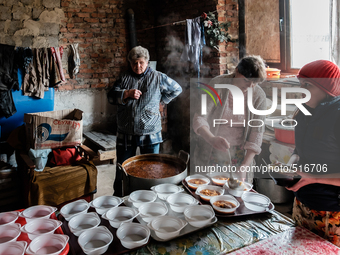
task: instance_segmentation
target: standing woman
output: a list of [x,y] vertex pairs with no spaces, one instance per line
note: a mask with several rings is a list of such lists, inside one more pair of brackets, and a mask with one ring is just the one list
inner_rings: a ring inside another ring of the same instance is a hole
[[[149,58],[149,53],[147,49],[140,46],[136,46],[128,53],[128,59],[131,69],[115,82],[113,87],[108,94],[108,99],[111,104],[118,105],[117,112],[117,141],[116,145],[117,157],[117,163],[121,164],[127,159],[136,155],[136,150],[139,146],[141,154],[152,153],[159,153],[159,148],[162,141],[161,126],[161,118],[159,110],[159,106],[160,102],[167,104],[182,92],[181,86],[175,81],[163,73],[157,71],[152,69],[148,66]],[[114,196],[123,196],[122,177],[122,173],[116,168],[116,177],[114,183]]]
[[335,245],[340,246],[340,71],[339,67],[330,61],[322,60],[317,60],[302,67],[298,74],[299,81],[302,87],[310,91],[311,99],[307,102],[305,106],[312,115],[305,115],[301,112],[297,113],[296,118],[297,124],[295,128],[295,142],[296,148],[288,163],[299,166],[297,173],[302,177],[300,181],[288,189],[295,192],[295,199],[293,209],[293,218],[299,225],[303,226],[330,241]]
[[[266,110],[266,96],[263,90],[258,84],[262,82],[266,79],[266,68],[261,56],[249,56],[240,60],[233,74],[217,76],[211,80],[210,86],[214,87],[215,84],[230,84],[239,88],[243,93],[244,97],[245,111],[243,115],[233,115],[233,100],[237,100],[228,89],[216,89],[223,103],[223,107],[219,105],[215,106],[211,99],[207,105],[207,115],[201,115],[195,114],[193,121],[193,128],[195,133],[199,135],[198,142],[195,149],[193,165],[197,166],[228,166],[230,165],[237,166],[239,172],[233,175],[252,183],[253,173],[240,172],[241,167],[248,167],[253,164],[254,156],[260,153],[264,128],[264,116],[258,116],[249,111],[247,104],[247,92],[248,88],[253,88],[252,100],[254,108],[260,110]],[[213,119],[221,119],[228,120],[228,124],[213,126]],[[251,126],[248,125],[248,121],[254,119],[258,119],[262,120],[262,124],[258,121],[253,121]],[[231,121],[238,124],[230,125]]]

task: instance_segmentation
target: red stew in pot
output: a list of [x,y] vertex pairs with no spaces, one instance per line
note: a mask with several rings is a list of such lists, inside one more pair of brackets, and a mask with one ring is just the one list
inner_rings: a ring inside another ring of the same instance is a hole
[[141,160],[140,161],[136,161],[132,162],[126,166],[124,167],[127,173],[132,176],[141,178],[152,179],[157,179],[171,177],[181,173],[180,169],[174,165],[168,163],[155,161]]

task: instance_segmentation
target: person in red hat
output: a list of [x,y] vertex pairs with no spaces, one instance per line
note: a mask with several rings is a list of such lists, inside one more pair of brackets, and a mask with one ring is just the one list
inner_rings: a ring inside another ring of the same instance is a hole
[[288,163],[293,167],[302,178],[294,185],[288,189],[294,191],[295,195],[295,199],[293,207],[293,219],[300,225],[307,228],[338,246],[340,246],[340,70],[338,66],[331,62],[326,60],[318,60],[307,64],[301,68],[297,76],[302,88],[309,90],[312,98],[304,105],[312,115],[304,115],[300,110],[295,116],[297,123],[295,130],[295,142],[296,148]]

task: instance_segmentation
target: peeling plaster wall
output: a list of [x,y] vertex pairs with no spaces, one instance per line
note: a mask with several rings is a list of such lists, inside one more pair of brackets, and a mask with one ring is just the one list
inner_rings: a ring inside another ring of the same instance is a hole
[[[230,21],[232,24],[230,32],[237,38],[238,20],[237,0],[223,0],[203,1],[191,0],[187,1],[131,0],[0,0],[0,43],[19,46],[29,46],[34,48],[64,46],[64,52],[62,60],[67,81],[58,88],[55,93],[55,109],[78,108],[84,110],[84,130],[89,129],[111,127],[114,122],[110,114],[115,115],[116,109],[107,103],[106,92],[128,65],[126,58],[129,48],[129,39],[126,21],[126,9],[134,8],[138,43],[150,50],[151,59],[158,61],[157,69],[165,73],[180,83],[184,90],[176,102],[169,105],[169,134],[179,143],[178,148],[187,148],[189,144],[189,112],[183,110],[188,108],[189,86],[189,78],[198,76],[191,63],[181,63],[180,58],[184,43],[184,34],[185,26],[164,26],[165,24],[199,16],[203,12],[219,10],[219,21]],[[201,70],[201,77],[211,77],[223,73],[237,62],[238,51],[236,43],[230,43],[221,46],[222,53],[207,49],[205,63]],[[68,51],[66,47],[72,43],[78,43],[81,63],[79,73],[74,80],[69,78],[67,64]],[[160,27],[153,29],[149,29],[156,26]],[[179,135],[177,130],[181,130]]]
[[115,114],[111,114],[116,112],[116,107],[107,103],[107,99],[106,94],[98,90],[81,89],[74,91],[61,91],[55,94],[55,110],[69,109],[76,108],[84,111],[83,122],[84,131],[95,130],[107,130],[115,133]]
[[[55,93],[55,110],[77,108],[84,111],[84,130],[97,129],[110,129],[114,120],[112,116],[115,111],[115,107],[108,104],[105,87],[114,81],[125,64],[125,36],[121,34],[124,30],[124,21],[121,17],[122,10],[118,10],[117,6],[121,0],[111,1],[109,8],[107,1],[97,2],[90,0],[86,1],[48,0],[0,0],[0,43],[15,46],[36,48],[64,46],[64,52],[62,60],[64,71],[67,81],[59,86]],[[79,43],[79,50],[81,62],[80,72],[75,79],[70,79],[67,66],[68,52],[67,46],[71,43]],[[111,39],[113,33],[115,37]]]

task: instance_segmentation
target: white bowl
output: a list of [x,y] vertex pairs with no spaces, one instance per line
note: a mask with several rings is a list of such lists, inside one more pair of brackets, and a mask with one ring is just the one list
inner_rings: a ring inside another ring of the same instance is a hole
[[6,212],[0,213],[0,226],[8,224],[15,223],[15,222],[18,218],[19,216],[19,212],[17,211],[8,211],[10,212]]
[[18,241],[14,242],[10,242],[6,243],[0,245],[0,255],[13,255],[11,254],[20,255],[24,255],[27,244],[27,242],[23,241]]
[[139,213],[137,209],[125,206],[119,206],[121,207],[117,207],[109,209],[107,212],[102,215],[102,219],[103,218],[109,221],[111,226],[115,228],[118,228],[122,223],[126,223],[130,222],[136,217],[140,214]]
[[215,185],[223,186],[227,181],[229,179],[230,175],[229,173],[219,172],[213,172],[215,173],[211,173],[207,175],[212,181]]
[[191,205],[198,204],[198,201],[192,196],[188,194],[184,193],[177,193],[169,196],[168,195],[167,201],[169,204],[171,209],[176,212],[181,213],[183,213],[186,206]]
[[228,182],[227,181],[224,185],[225,190],[230,194],[236,197],[241,197],[243,193],[252,189],[253,185],[249,183],[245,182],[242,182],[242,183],[238,188],[234,189],[229,188]]
[[45,219],[36,219],[32,220],[20,228],[22,232],[27,234],[29,239],[32,240],[38,236],[46,234],[50,234],[55,232],[54,231],[62,225],[62,222],[57,220],[51,219],[47,219],[43,218]]
[[82,199],[71,202],[63,206],[60,211],[61,215],[68,221],[73,217],[80,214],[87,213],[88,210],[90,206],[88,202],[86,200]]
[[20,236],[21,232],[20,227],[22,226],[18,223],[11,223],[13,224],[9,224],[1,226],[0,227],[0,245],[8,242],[12,242],[16,241],[19,236]]
[[145,245],[148,241],[150,236],[150,232],[149,228],[138,223],[123,223],[117,230],[116,234],[121,243],[125,248],[129,249],[133,249],[140,246]]
[[[210,199],[210,203],[214,210],[220,213],[226,214],[230,214],[235,212],[236,210],[240,205],[236,198],[231,195],[222,195],[220,196],[216,196]],[[214,205],[215,201],[216,203],[218,201],[226,201],[231,203],[235,205],[235,207],[233,208],[224,208]]]
[[[271,200],[266,196],[258,193],[250,192],[244,192],[241,198],[242,198],[243,201],[246,207],[247,208],[253,211],[261,212],[264,211],[268,210]],[[257,203],[265,205],[266,206],[262,206],[254,204],[255,203]],[[252,202],[254,202],[253,203],[249,203]]]
[[99,255],[105,253],[113,240],[113,236],[111,232],[104,226],[100,226],[95,228],[87,230],[81,233],[78,239],[78,243],[85,254],[92,255]]
[[201,192],[204,190],[212,190],[218,192],[216,193],[220,193],[218,195],[214,195],[214,196],[223,195],[224,194],[224,190],[223,188],[219,186],[209,185],[201,185],[196,189],[195,194],[199,195],[202,200],[209,202],[210,200],[213,196],[210,196],[206,195]]
[[90,206],[95,208],[97,213],[101,215],[110,209],[118,206],[122,203],[123,203],[123,199],[115,196],[102,196],[98,197],[90,202]]
[[145,222],[149,222],[154,218],[159,216],[163,216],[167,214],[168,212],[168,208],[165,203],[161,202],[150,202],[142,205],[138,208],[140,215]]
[[179,235],[180,231],[188,224],[187,222],[181,219],[169,216],[161,216],[155,218],[146,225],[151,229],[154,230],[156,235],[161,239],[165,240],[167,239],[171,239]]
[[39,218],[50,218],[50,216],[58,209],[55,207],[44,205],[35,205],[37,206],[32,206],[22,211],[19,215],[20,217],[24,217],[26,220],[26,222],[29,222],[31,220]]
[[68,226],[70,230],[74,235],[78,236],[83,232],[86,230],[95,228],[96,227],[101,223],[101,219],[99,217],[97,213],[93,212],[90,213],[80,214],[73,217],[72,217],[68,223]]
[[134,206],[138,208],[140,206],[144,203],[150,202],[154,202],[156,200],[157,196],[157,195],[154,191],[146,190],[139,190],[132,192],[129,196],[130,201],[132,202]]
[[[194,175],[187,176],[185,179],[185,180],[187,183],[187,184],[191,189],[196,190],[198,186],[203,185],[208,185],[210,183],[210,179],[203,175],[198,174],[194,174]],[[196,179],[197,179],[205,183],[200,183],[194,184],[196,183],[192,183],[190,182]]]
[[45,234],[47,235],[42,235],[35,238],[31,242],[26,250],[26,254],[43,255],[57,255],[61,253],[67,245],[69,238],[67,235],[57,234]]
[[191,206],[187,206],[185,210],[184,211],[184,215],[186,220],[191,226],[200,228],[210,223],[215,216],[215,214],[213,208],[209,205],[193,205]]
[[174,184],[166,183],[162,183],[164,184],[161,184],[151,187],[151,190],[155,191],[160,199],[162,200],[166,200],[167,197],[172,194],[178,193],[184,191],[184,189]]

